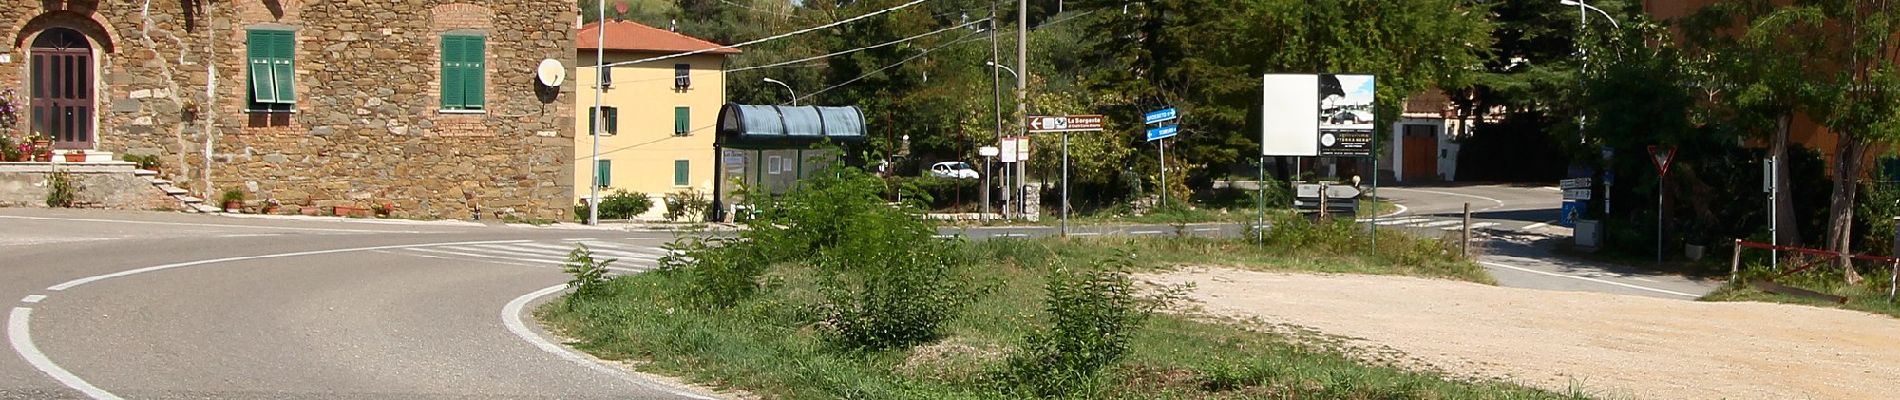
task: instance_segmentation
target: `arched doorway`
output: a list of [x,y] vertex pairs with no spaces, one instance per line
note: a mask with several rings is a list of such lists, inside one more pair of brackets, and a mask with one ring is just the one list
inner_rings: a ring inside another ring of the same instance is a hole
[[92,149],[96,142],[94,118],[95,66],[92,47],[84,35],[72,29],[64,28],[50,28],[38,33],[29,50],[30,126],[33,131],[53,137],[56,149]]

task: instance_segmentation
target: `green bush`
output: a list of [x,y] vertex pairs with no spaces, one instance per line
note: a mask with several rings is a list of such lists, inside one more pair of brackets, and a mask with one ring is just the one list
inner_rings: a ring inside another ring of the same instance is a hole
[[677,222],[689,218],[698,219],[704,217],[711,206],[711,201],[705,194],[696,190],[687,190],[666,195],[664,200],[666,208],[664,217],[668,220]]
[[69,172],[55,170],[48,177],[48,193],[46,199],[47,206],[58,208],[73,207],[77,191]]
[[598,295],[606,281],[605,276],[609,265],[617,259],[596,259],[590,249],[584,244],[576,244],[576,248],[569,253],[567,260],[562,269],[573,277],[567,284],[569,288],[574,290],[574,295],[567,297],[570,304],[575,301],[590,299]]
[[1025,347],[1008,360],[1006,379],[1014,383],[1016,388],[1041,397],[1052,397],[1092,392],[1100,371],[1118,363],[1130,350],[1129,343],[1142,323],[1167,301],[1168,296],[1142,296],[1130,276],[1133,255],[1123,255],[1098,267],[1080,270],[1058,269],[1046,284],[1045,310],[1049,319],[1049,327],[1028,335]]
[[[600,202],[599,219],[632,219],[649,211],[652,205],[652,200],[645,194],[638,192],[630,192],[623,190],[616,190],[615,192],[603,197]],[[587,203],[583,201],[574,207],[577,219],[584,220],[588,217]]]

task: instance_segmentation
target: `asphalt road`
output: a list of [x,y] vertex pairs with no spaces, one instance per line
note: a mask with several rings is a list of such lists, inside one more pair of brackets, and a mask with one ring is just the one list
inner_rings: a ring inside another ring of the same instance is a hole
[[6,338],[13,356],[0,357],[0,399],[619,399],[696,397],[564,350],[525,314],[567,281],[558,264],[575,242],[586,242],[605,255],[621,258],[622,274],[652,267],[670,234],[477,225],[468,223],[255,219],[176,214],[0,209],[0,298],[9,301]]

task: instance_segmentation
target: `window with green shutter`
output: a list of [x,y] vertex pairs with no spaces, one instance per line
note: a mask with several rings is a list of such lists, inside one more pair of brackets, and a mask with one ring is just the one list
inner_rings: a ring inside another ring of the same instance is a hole
[[689,160],[675,160],[674,186],[688,186],[690,183],[690,164]]
[[675,108],[675,134],[678,136],[687,136],[690,132],[690,108],[685,106],[680,106]]
[[613,135],[617,134],[617,107],[607,106],[589,107],[589,117],[588,134],[593,135],[596,131],[596,123],[603,123],[599,131],[601,135]]
[[605,188],[610,187],[612,182],[611,175],[612,169],[610,160],[598,160],[597,165],[595,183],[597,187]]
[[294,110],[295,98],[294,71],[295,33],[289,30],[273,29],[249,29],[247,33],[247,66],[249,71],[247,89],[247,110],[259,112],[286,112]]
[[442,61],[441,70],[442,78],[441,104],[443,110],[483,110],[485,105],[485,36],[475,35],[454,34],[442,36]]

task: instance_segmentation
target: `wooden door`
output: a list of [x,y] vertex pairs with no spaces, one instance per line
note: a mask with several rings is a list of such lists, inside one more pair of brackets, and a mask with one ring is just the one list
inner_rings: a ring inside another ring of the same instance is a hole
[[90,46],[82,35],[69,29],[56,28],[41,32],[29,52],[30,84],[29,112],[30,125],[34,132],[43,133],[53,138],[55,149],[92,149],[96,142],[93,110],[94,106],[94,61]]
[[1438,153],[1437,127],[1429,125],[1405,125],[1403,132],[1403,180],[1410,181],[1427,181],[1437,179]]

